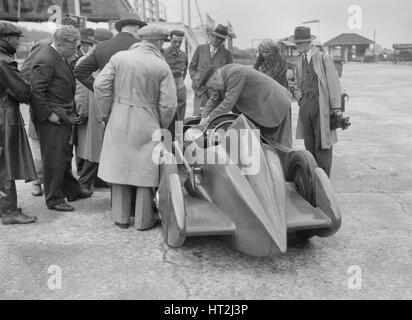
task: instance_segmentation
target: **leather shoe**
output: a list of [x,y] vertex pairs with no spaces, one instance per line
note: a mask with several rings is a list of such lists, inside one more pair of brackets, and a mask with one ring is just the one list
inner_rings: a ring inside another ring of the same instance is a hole
[[77,195],[73,196],[71,196],[67,197],[69,203],[70,202],[74,202],[78,200],[90,198],[91,197],[93,193],[89,191],[89,192],[82,190]]
[[49,210],[52,210],[62,212],[73,212],[74,210],[74,208],[66,203],[63,203],[49,207]]
[[94,183],[94,188],[100,189],[111,188],[111,184],[106,182],[99,178],[97,178]]
[[3,213],[2,216],[2,221],[3,225],[19,225],[35,223],[37,219],[37,217],[30,217],[23,214],[20,210],[17,210],[13,212]]
[[115,225],[121,229],[124,230],[129,229],[130,225],[129,224],[125,224],[117,223],[116,221]]
[[43,193],[41,185],[37,184],[33,184],[35,185],[32,185],[32,190],[31,192],[32,196],[37,197],[43,196]]
[[156,217],[153,221],[152,224],[151,224],[147,227],[143,229],[137,229],[137,230],[142,232],[151,230],[155,228],[159,225],[161,221],[160,218]]

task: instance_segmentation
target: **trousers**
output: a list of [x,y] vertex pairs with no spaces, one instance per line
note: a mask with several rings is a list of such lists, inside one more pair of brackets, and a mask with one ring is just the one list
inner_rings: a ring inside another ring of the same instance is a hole
[[314,97],[309,97],[308,99],[304,99],[301,104],[300,111],[300,117],[303,129],[304,137],[304,141],[306,150],[312,153],[319,167],[323,169],[330,178],[331,173],[333,153],[333,148],[327,149],[322,149],[321,131],[320,118],[320,112],[319,101]]
[[[144,230],[152,226],[155,221],[153,205],[154,192],[152,188],[137,187],[124,185],[118,185],[114,184],[112,188],[112,209],[114,222],[123,225],[127,225],[130,223],[130,219],[133,210],[135,214],[135,228],[139,230]],[[135,204],[133,208],[133,201],[135,195]]]
[[0,181],[0,214],[5,213],[9,211],[15,211],[17,208],[17,194],[15,181],[1,180]]
[[47,121],[41,121],[35,120],[34,123],[39,138],[43,165],[43,172],[46,203],[49,208],[56,205],[64,203],[66,197],[75,197],[81,192],[80,185],[73,175],[71,170],[72,148],[70,145],[70,140],[72,132],[72,127],[65,125],[57,125]]

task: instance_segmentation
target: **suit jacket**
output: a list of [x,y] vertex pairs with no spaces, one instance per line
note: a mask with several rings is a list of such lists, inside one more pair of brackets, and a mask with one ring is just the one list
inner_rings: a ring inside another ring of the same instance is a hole
[[198,95],[202,95],[207,89],[204,87],[198,87],[198,81],[200,77],[203,70],[212,65],[220,68],[228,64],[233,64],[233,57],[231,52],[222,46],[216,53],[213,57],[211,57],[210,50],[210,44],[198,46],[194,54],[189,67],[189,71],[192,81],[193,81],[192,86],[194,90]]
[[[329,149],[338,142],[338,138],[336,130],[330,130],[330,114],[331,110],[336,109],[341,110],[341,90],[339,77],[336,68],[332,59],[328,54],[320,52],[320,49],[312,49],[314,51],[312,58],[314,69],[318,77],[319,95],[320,118],[321,134],[322,149]],[[299,139],[304,139],[303,128],[301,120],[299,115],[296,138]],[[297,69],[299,74],[299,78],[302,79],[302,60],[301,58]]]
[[282,123],[286,116],[290,112],[291,102],[291,95],[287,89],[268,76],[250,67],[235,64],[231,64],[221,68],[223,78],[225,86],[225,92],[220,92],[219,99],[210,98],[201,117],[208,117],[212,119],[220,115],[231,112],[235,107],[235,111],[243,114],[255,123],[266,128],[276,128]]
[[132,45],[139,41],[131,34],[126,32],[119,32],[113,39],[106,41],[102,43],[97,46],[93,53],[80,63],[75,69],[75,77],[85,86],[90,90],[93,91],[93,87],[94,81],[93,73],[99,70],[103,70],[106,65],[110,60],[112,56],[121,51],[129,50]]
[[34,59],[32,73],[30,78],[30,82],[32,87],[31,108],[32,114],[36,118],[41,121],[47,120],[53,112],[58,114],[65,124],[69,125],[72,120],[68,117],[73,114],[75,110],[74,98],[76,89],[76,84],[73,72],[70,66],[58,52],[52,46],[47,46],[40,50],[40,51]]

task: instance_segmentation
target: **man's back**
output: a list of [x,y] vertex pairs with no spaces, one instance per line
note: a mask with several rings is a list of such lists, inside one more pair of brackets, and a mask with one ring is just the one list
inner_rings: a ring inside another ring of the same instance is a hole
[[102,43],[97,46],[93,53],[89,56],[76,67],[75,72],[75,77],[85,86],[90,90],[93,91],[93,87],[94,79],[92,75],[95,72],[103,69],[110,60],[112,56],[121,51],[129,50],[131,46],[137,42],[137,40],[132,34],[125,32],[121,32],[112,39],[108,41]]
[[21,72],[24,78],[28,81],[30,80],[33,64],[34,61],[38,53],[45,47],[49,46],[53,43],[53,39],[52,38],[48,38],[40,41],[35,44],[32,48],[28,56],[24,61],[21,68]]
[[252,68],[236,64],[231,64],[222,68],[222,73],[225,83],[227,89],[226,98],[231,98],[227,96],[239,97],[235,103],[236,108],[262,126],[270,128],[278,126],[284,118],[285,114],[290,111],[291,101],[290,93],[284,87],[268,76]]

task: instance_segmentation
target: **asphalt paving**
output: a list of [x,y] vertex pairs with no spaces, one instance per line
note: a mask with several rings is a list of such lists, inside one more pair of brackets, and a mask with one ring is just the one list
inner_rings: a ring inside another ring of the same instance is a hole
[[[33,198],[30,193],[30,185],[18,182],[19,204],[28,215],[37,215],[38,223],[26,226],[0,226],[0,299],[167,299],[262,300],[285,299],[412,299],[412,293],[412,84],[412,65],[372,64],[345,64],[342,86],[351,97],[346,113],[351,116],[352,128],[340,134],[340,141],[334,149],[334,162],[331,180],[343,215],[343,228],[333,237],[324,239],[316,238],[304,243],[291,240],[286,255],[270,258],[254,258],[235,251],[221,238],[204,238],[188,239],[183,249],[170,249],[163,241],[161,228],[142,233],[132,228],[125,231],[115,227],[111,219],[110,194],[108,190],[97,191],[91,200],[75,202],[76,213],[57,213],[46,209],[43,198]],[[296,124],[298,107],[293,105],[294,128]],[[295,141],[296,148],[303,148],[303,141]]]

